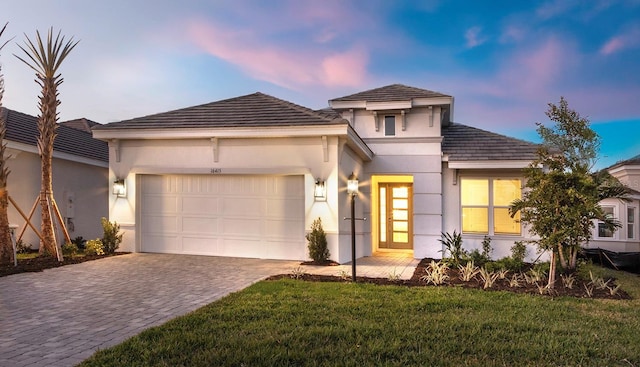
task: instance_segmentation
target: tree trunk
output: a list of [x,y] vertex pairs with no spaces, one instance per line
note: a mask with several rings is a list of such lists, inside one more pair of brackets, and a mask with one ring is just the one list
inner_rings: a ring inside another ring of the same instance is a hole
[[39,131],[38,142],[41,158],[41,190],[39,199],[41,208],[41,233],[44,241],[41,241],[39,252],[43,256],[46,252],[51,256],[56,256],[57,254],[55,235],[49,198],[53,198],[52,179],[52,167],[53,145],[56,134],[56,126],[57,115],[56,108],[58,103],[55,83],[51,80],[45,78],[41,78],[41,82],[43,87],[42,94],[40,98],[41,110],[41,115],[38,120],[38,129]]
[[556,274],[556,258],[555,253],[557,252],[553,249],[551,253],[550,266],[548,284],[547,286],[550,290],[555,288]]
[[8,216],[8,193],[5,188],[1,188],[0,191],[0,265],[4,265],[9,264],[13,265],[14,261],[14,255],[12,242],[10,232]]
[[561,268],[563,269],[561,270],[566,270],[568,266],[567,263],[565,256],[564,250],[564,246],[561,244],[559,244],[558,247],[558,256]]
[[577,269],[577,259],[578,249],[577,247],[572,247],[574,248],[570,249],[569,269],[569,270],[574,271]]

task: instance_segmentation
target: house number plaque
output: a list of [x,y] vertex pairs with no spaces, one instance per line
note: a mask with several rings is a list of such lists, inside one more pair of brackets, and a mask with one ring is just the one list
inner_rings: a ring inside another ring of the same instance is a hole
[[210,171],[211,174],[218,174],[222,173],[222,169],[220,168],[211,168]]

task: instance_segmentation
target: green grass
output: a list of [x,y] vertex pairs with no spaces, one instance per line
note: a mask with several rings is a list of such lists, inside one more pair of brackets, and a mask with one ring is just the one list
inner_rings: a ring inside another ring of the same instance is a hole
[[[544,297],[446,287],[413,288],[341,283],[314,283],[290,280],[261,282],[159,327],[150,329],[115,347],[98,352],[80,366],[364,366],[368,365],[397,366],[417,365],[428,366],[640,366],[640,300],[624,301]],[[636,298],[640,296],[640,277],[613,272],[625,289]]]

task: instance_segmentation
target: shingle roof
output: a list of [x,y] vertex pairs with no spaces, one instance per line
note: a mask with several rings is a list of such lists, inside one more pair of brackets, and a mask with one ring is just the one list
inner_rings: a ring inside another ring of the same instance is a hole
[[401,101],[410,100],[416,98],[450,97],[451,96],[429,90],[417,88],[400,84],[394,84],[385,86],[334,99],[330,101],[361,101],[374,102]]
[[532,160],[536,158],[536,153],[539,145],[533,143],[464,125],[456,123],[452,123],[448,126],[442,128],[443,141],[442,144],[442,150],[444,154],[448,155],[450,161],[472,161],[495,160]]
[[[108,162],[108,145],[106,142],[94,139],[90,133],[77,129],[62,125],[58,125],[57,136],[54,142],[54,151],[66,153],[81,157],[98,160],[104,162]],[[37,117],[4,108],[0,112],[4,115],[6,123],[6,140],[36,146],[38,133],[37,124]]]
[[604,169],[609,170],[616,168],[627,165],[640,165],[640,155],[637,155],[629,159],[620,161]]
[[248,127],[271,126],[311,125],[348,124],[346,120],[337,117],[333,114],[320,111],[314,111],[305,107],[258,92],[252,94],[181,109],[98,126],[94,128],[99,130],[113,128],[135,129],[185,127],[195,128],[202,127]]
[[91,128],[99,124],[96,122],[92,121],[85,118],[79,118],[81,119],[77,119],[66,121],[60,122],[60,125],[62,125],[81,130],[86,132],[91,133]]

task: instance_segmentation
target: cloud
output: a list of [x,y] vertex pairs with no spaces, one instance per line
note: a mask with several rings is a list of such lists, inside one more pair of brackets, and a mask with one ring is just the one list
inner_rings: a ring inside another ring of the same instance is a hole
[[470,28],[465,32],[466,46],[466,47],[471,48],[477,47],[485,42],[486,42],[487,38],[485,37],[481,37],[481,34],[482,28],[478,26],[473,26],[475,27]]
[[545,3],[536,9],[536,14],[540,19],[546,20],[563,14],[567,12],[573,8],[576,4],[576,0],[553,0]]
[[634,48],[640,45],[640,27],[634,27],[625,31],[610,38],[600,49],[600,53],[603,55],[610,55],[615,53],[620,52],[626,49]]
[[228,27],[221,26],[210,21],[193,20],[188,23],[187,34],[192,43],[201,50],[236,66],[249,76],[284,87],[297,89],[311,85],[318,84],[331,87],[338,86],[358,86],[365,82],[367,71],[367,55],[365,50],[361,48],[349,48],[345,51],[340,52],[320,47],[315,48],[307,44],[293,44],[289,45],[270,42],[251,31],[238,31]]

